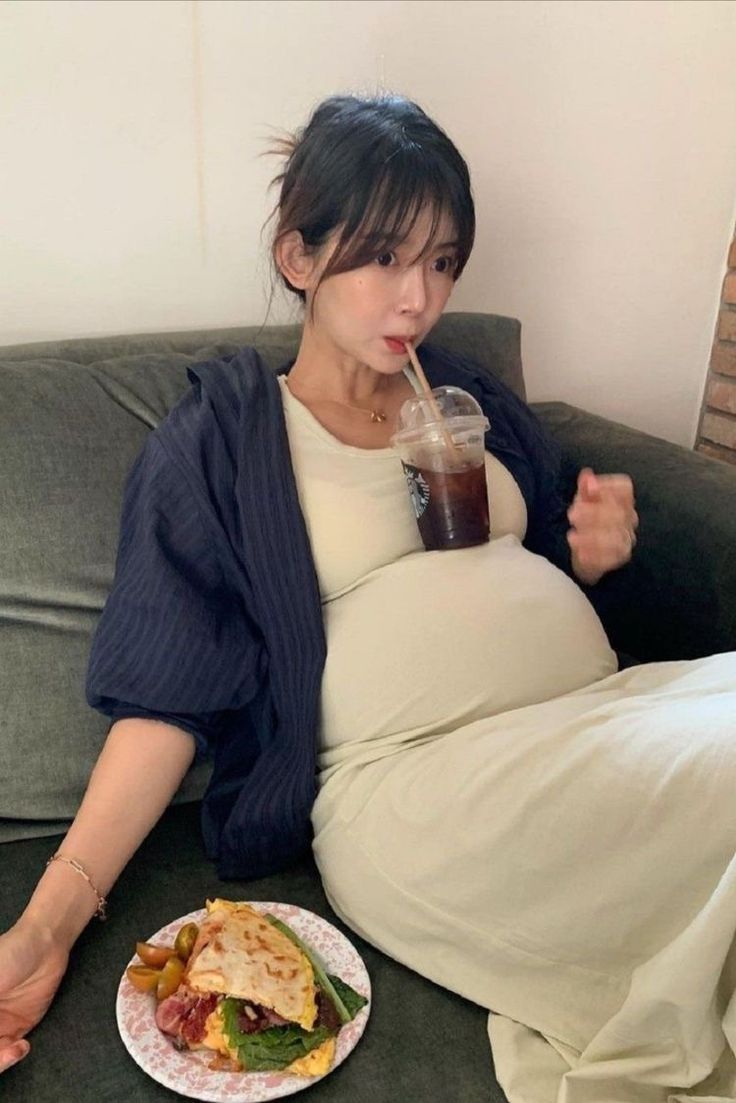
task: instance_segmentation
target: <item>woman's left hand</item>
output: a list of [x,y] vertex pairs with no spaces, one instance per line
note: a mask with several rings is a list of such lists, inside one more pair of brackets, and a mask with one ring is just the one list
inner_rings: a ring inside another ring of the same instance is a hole
[[577,577],[586,584],[594,584],[606,573],[621,566],[630,560],[635,542],[638,517],[634,504],[634,492],[631,477],[622,474],[597,475],[588,467],[579,472],[576,495],[567,515],[571,525],[567,535],[572,554],[572,567]]

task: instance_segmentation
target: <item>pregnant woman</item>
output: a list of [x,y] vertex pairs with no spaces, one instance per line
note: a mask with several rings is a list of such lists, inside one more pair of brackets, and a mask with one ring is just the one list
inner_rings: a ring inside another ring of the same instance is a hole
[[[197,752],[214,754],[213,778],[202,809],[205,844],[224,876],[256,876],[288,864],[311,841],[330,903],[351,927],[395,959],[487,1008],[497,1074],[511,1103],[644,1103],[648,1101],[734,1099],[736,876],[736,655],[620,669],[594,608],[600,586],[631,556],[637,521],[629,479],[583,470],[569,511],[558,495],[558,455],[526,405],[481,370],[421,341],[437,322],[472,250],[474,213],[467,167],[450,140],[416,105],[399,97],[327,99],[285,149],[274,241],[276,269],[306,309],[297,359],[274,377],[251,350],[191,369],[191,392],[149,438],[126,489],[115,583],[100,622],[90,660],[87,698],[114,721],[78,816],[16,925],[0,939],[0,1068],[27,1055],[27,1034],[53,998],[73,942],[169,800]],[[424,552],[399,461],[388,444],[400,407],[412,392],[404,375],[407,341],[416,344],[431,385],[456,384],[474,395],[490,422],[485,459],[493,523],[488,544],[450,552]]]

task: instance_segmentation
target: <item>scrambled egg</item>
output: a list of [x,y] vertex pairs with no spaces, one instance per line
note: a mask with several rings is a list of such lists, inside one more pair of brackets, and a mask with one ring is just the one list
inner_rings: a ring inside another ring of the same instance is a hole
[[218,910],[222,910],[232,912],[238,907],[237,903],[219,898],[212,900],[206,899],[206,909],[208,913]]
[[307,1076],[318,1076],[327,1073],[332,1065],[335,1052],[335,1038],[328,1038],[324,1043],[305,1056],[293,1062],[285,1071],[293,1074]]
[[238,1054],[237,1049],[230,1049],[223,1032],[223,1020],[221,1010],[219,1006],[205,1019],[205,1034],[202,1040],[202,1045],[218,1052],[224,1056],[228,1056],[238,1060]]

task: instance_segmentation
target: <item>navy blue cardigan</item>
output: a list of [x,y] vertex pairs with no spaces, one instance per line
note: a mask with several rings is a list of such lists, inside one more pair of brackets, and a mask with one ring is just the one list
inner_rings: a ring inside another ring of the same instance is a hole
[[[316,738],[320,687],[326,651],[318,584],[307,532],[299,505],[277,379],[251,348],[189,370],[192,389],[150,435],[129,476],[124,497],[115,580],[93,640],[87,679],[87,701],[113,719],[135,716],[164,720],[193,734],[199,755],[213,754],[213,773],[201,810],[205,849],[223,878],[254,878],[287,866],[310,845],[310,812],[316,793]],[[558,493],[559,453],[527,406],[502,383],[443,351],[425,346],[421,356],[430,384],[453,383],[473,393],[491,422],[485,445],[513,473],[525,500],[529,517],[525,545],[570,573],[565,506]]]

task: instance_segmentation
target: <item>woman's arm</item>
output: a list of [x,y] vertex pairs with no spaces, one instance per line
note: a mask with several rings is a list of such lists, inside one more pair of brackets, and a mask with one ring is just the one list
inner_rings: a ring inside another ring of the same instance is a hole
[[[168,805],[193,759],[195,748],[193,736],[177,728],[157,721],[130,718],[118,721],[112,727],[102,752],[92,773],[86,793],[74,822],[59,848],[59,853],[75,859],[82,864],[100,893],[106,895],[131,857]],[[66,863],[54,862],[45,871],[22,916],[45,928],[69,949],[96,910],[97,902],[93,891],[82,876]]]
[[[106,895],[121,871],[169,803],[194,756],[194,737],[175,727],[152,719],[122,719],[114,724],[93,773],[78,813],[58,852],[80,862],[101,894]],[[22,916],[6,934],[0,936],[0,1072],[27,1055],[30,1047],[24,1036],[40,1021],[52,1001],[66,969],[69,951],[97,908],[97,896],[84,877],[66,863],[55,861],[46,868]]]

